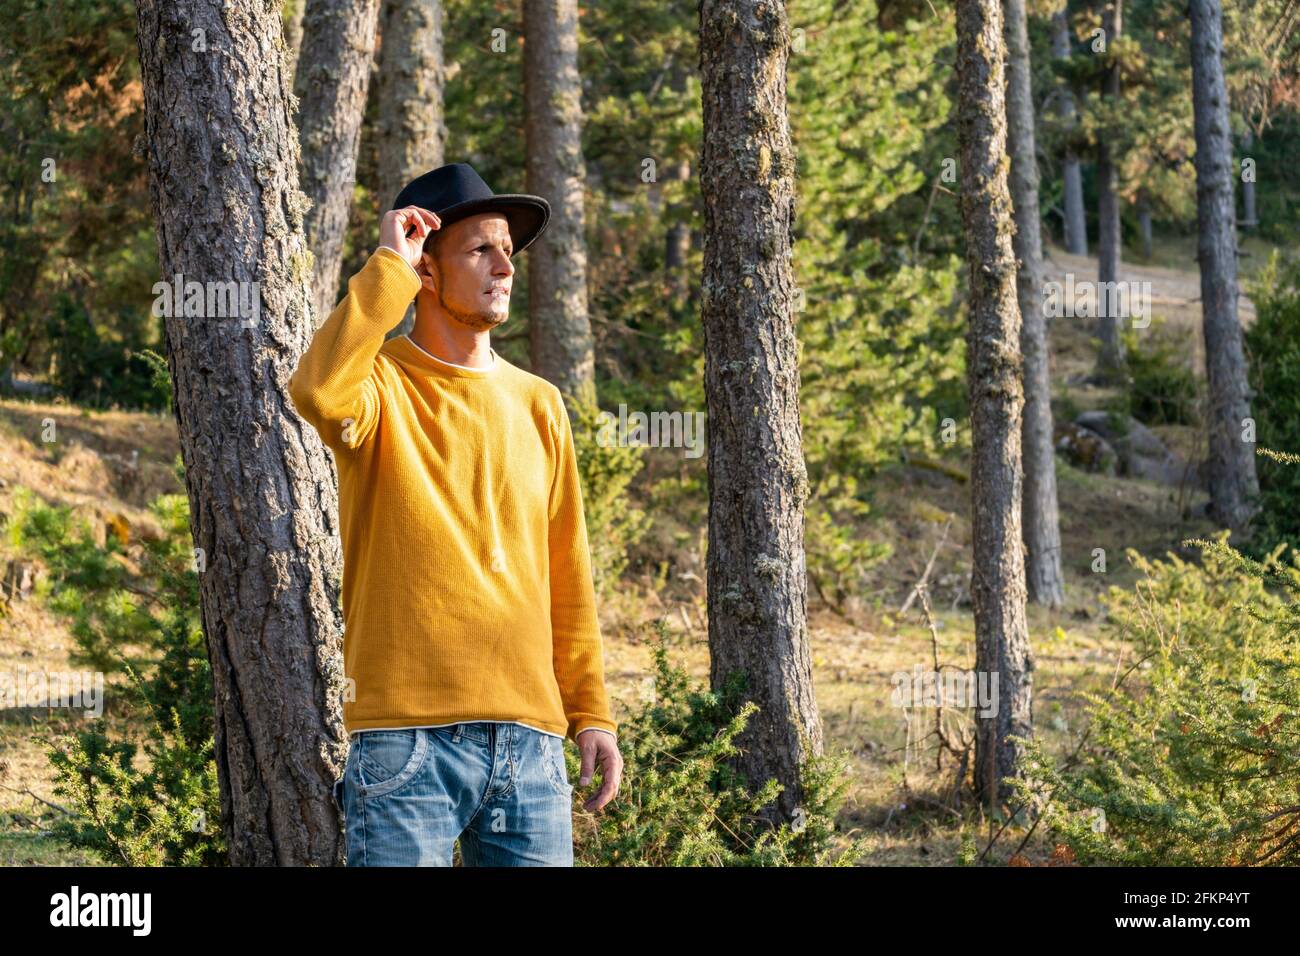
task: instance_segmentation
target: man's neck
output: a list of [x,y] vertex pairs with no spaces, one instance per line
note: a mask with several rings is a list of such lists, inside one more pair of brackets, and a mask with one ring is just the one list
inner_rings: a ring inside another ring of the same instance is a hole
[[416,345],[434,357],[448,363],[469,368],[489,369],[494,365],[489,330],[473,330],[449,321],[438,322],[434,319],[423,321],[417,316],[415,326],[409,336]]

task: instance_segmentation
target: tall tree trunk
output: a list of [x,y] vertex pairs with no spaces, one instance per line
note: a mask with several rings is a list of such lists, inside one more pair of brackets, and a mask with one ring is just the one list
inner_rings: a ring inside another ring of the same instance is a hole
[[584,223],[584,165],[581,144],[582,125],[581,80],[578,70],[577,0],[524,0],[524,60],[526,116],[526,191],[547,198],[553,211],[548,229],[530,249],[528,278],[531,369],[568,395],[583,395],[594,400],[594,344],[588,312]]
[[[686,262],[691,246],[691,236],[687,218],[690,209],[683,203],[673,203],[669,207],[672,223],[667,231],[665,241],[665,269],[668,275],[668,283],[674,297],[680,300],[686,296],[689,286],[689,277],[686,270]],[[685,159],[671,167],[673,178],[679,182],[688,182],[691,174],[691,160]]]
[[[443,164],[446,133],[443,120],[443,41],[441,0],[383,0],[380,28],[378,114],[376,137],[378,192],[381,213],[387,211],[403,186],[420,175]],[[408,334],[414,328],[415,306],[412,301],[402,322],[387,333],[387,338]]]
[[1198,218],[1198,247],[1209,402],[1209,481],[1212,513],[1216,520],[1237,532],[1244,532],[1255,511],[1258,492],[1253,442],[1244,439],[1245,420],[1251,417],[1247,372],[1237,305],[1238,300],[1235,220],[1230,123],[1222,60],[1223,34],[1219,0],[1191,0],[1191,52],[1195,133]]
[[1029,596],[1034,602],[1053,607],[1060,606],[1064,600],[1052,416],[1046,319],[1042,305],[1042,257],[1039,188],[1025,0],[1005,0],[1007,51],[1007,140],[1011,157],[1010,182],[1015,222],[1014,252],[1018,261],[1017,292],[1022,324],[1020,338],[1024,364],[1023,463],[1024,471],[1023,508],[1024,538],[1028,553],[1025,567]]
[[[1256,185],[1254,175],[1242,178],[1243,202],[1243,219],[1238,225],[1245,230],[1253,230],[1258,228],[1259,224],[1256,203]],[[1249,158],[1254,142],[1254,133],[1248,126],[1242,138],[1243,158]]]
[[[1108,129],[1098,132],[1097,147],[1098,233],[1098,292],[1096,298],[1098,313],[1098,330],[1101,343],[1098,359],[1098,374],[1105,379],[1120,377],[1125,361],[1124,348],[1121,336],[1122,318],[1113,314],[1109,306],[1120,299],[1107,293],[1118,279],[1121,245],[1120,212],[1116,164],[1112,160]],[[1122,0],[1112,0],[1104,9],[1102,18],[1107,54],[1113,56],[1113,43],[1120,35],[1122,27]],[[1116,60],[1106,73],[1102,86],[1103,99],[1109,106],[1118,101],[1120,90],[1120,67]]]
[[956,0],[958,102],[957,106],[961,177],[961,210],[969,268],[968,380],[972,430],[972,594],[975,620],[977,673],[998,682],[995,715],[976,719],[975,781],[981,797],[993,804],[1009,792],[1002,779],[1014,775],[1021,748],[1009,735],[1032,735],[1031,661],[1026,618],[1026,595],[1021,529],[1021,465],[1022,365],[1019,351],[1021,327],[1012,239],[1013,226],[1007,184],[1003,22],[998,0]]
[[294,91],[300,102],[298,127],[302,149],[300,176],[303,190],[313,204],[306,214],[306,238],[314,256],[312,299],[315,325],[325,320],[339,299],[339,279],[344,239],[353,192],[360,131],[364,114],[373,55],[379,0],[311,0],[304,17],[304,32]]
[[250,305],[238,316],[168,314],[164,323],[195,547],[200,550],[200,595],[215,694],[215,743],[223,817],[233,865],[336,865],[343,857],[342,833],[329,790],[347,753],[342,724],[340,577],[336,484],[330,456],[311,428],[304,428],[289,400],[287,382],[312,334],[303,215],[307,201],[298,188],[298,141],[290,113],[287,57],[265,58],[282,40],[276,5],[244,0],[138,0],[137,7],[151,198],[164,282],[239,283]]
[[1144,188],[1138,195],[1137,208],[1144,258],[1149,261],[1152,255],[1152,209],[1149,195]]
[[[1087,235],[1080,160],[1068,142],[1062,154],[1064,227],[1064,240],[1067,251],[1076,255],[1087,255]],[[1071,55],[1071,37],[1068,19],[1068,2],[1052,16],[1052,40],[1054,56],[1063,60]],[[1065,85],[1061,91],[1059,113],[1070,136],[1077,121],[1077,114],[1073,92]]]
[[738,767],[754,788],[773,777],[786,789],[761,815],[770,823],[790,820],[804,797],[799,765],[809,754],[822,752],[822,730],[813,691],[807,623],[807,582],[803,535],[808,481],[803,457],[791,255],[796,159],[788,122],[786,80],[790,35],[785,5],[754,0],[703,0],[699,9],[703,120],[701,186],[705,211],[702,310],[704,332],[710,498],[707,582],[712,688],[720,693],[734,673],[744,677],[747,697],[760,707],[739,739]]
[[285,0],[283,7],[283,21],[284,39],[288,52],[288,76],[293,77],[296,72],[296,68],[301,48],[305,8],[308,0]]

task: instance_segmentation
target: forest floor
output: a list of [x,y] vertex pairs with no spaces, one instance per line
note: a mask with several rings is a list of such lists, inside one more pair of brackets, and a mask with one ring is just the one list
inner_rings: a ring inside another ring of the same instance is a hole
[[[839,819],[843,834],[867,838],[866,865],[953,865],[964,840],[984,850],[993,828],[977,807],[952,801],[955,759],[936,760],[934,709],[907,712],[890,704],[894,676],[931,668],[935,652],[943,664],[974,667],[973,627],[968,590],[970,563],[969,490],[959,473],[899,466],[875,483],[868,536],[891,545],[892,555],[875,570],[871,592],[833,609],[810,595],[810,630],[814,682],[826,748],[848,760],[850,787]],[[1131,656],[1123,639],[1106,626],[1104,599],[1108,587],[1130,587],[1137,575],[1123,555],[1128,547],[1150,557],[1179,550],[1181,541],[1213,530],[1196,510],[1206,497],[1198,490],[1084,473],[1057,460],[1067,604],[1056,611],[1030,606],[1035,732],[1055,754],[1072,750],[1086,726],[1083,692],[1107,688]],[[30,488],[48,503],[72,505],[97,528],[123,517],[133,526],[152,520],[145,507],[159,493],[180,491],[171,466],[180,449],[170,415],[89,411],[62,404],[0,400],[0,515],[11,515],[16,487]],[[669,518],[655,534],[675,548],[671,569],[633,575],[601,609],[609,690],[618,708],[641,700],[653,673],[652,624],[662,618],[668,629],[671,661],[706,685],[708,662],[701,527]],[[57,845],[42,834],[59,801],[41,738],[73,730],[83,718],[71,711],[0,710],[0,865],[93,865],[93,858]],[[1161,248],[1166,261],[1121,268],[1121,278],[1151,281],[1155,322],[1199,360],[1199,287],[1190,245],[1173,243]],[[0,671],[68,671],[74,642],[65,620],[36,600],[14,601],[0,618]],[[1096,350],[1083,321],[1066,319],[1052,326],[1054,399],[1072,410],[1101,407],[1108,393],[1085,382]],[[1096,277],[1096,260],[1049,251],[1048,279]],[[932,554],[936,558],[928,580],[936,624],[933,634],[919,606],[898,612]],[[1006,832],[989,851],[987,862],[1005,863],[1025,834]],[[1021,852],[1032,863],[1048,863],[1053,846],[1036,833]],[[1156,429],[1170,445],[1194,453],[1196,440],[1176,429]],[[945,731],[952,737],[971,734],[970,719],[948,710]],[[1096,547],[1107,551],[1106,573],[1092,571]],[[0,537],[0,572],[12,556],[8,541]],[[41,441],[49,419],[57,423],[58,441]],[[1253,319],[1253,307],[1243,295],[1240,314],[1247,324]],[[1262,263],[1263,250],[1254,250],[1253,267]]]

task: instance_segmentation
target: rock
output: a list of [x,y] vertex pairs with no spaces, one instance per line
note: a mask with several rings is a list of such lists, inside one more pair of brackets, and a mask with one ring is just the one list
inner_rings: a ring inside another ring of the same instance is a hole
[[1118,421],[1105,411],[1089,411],[1078,416],[1075,424],[1098,434],[1113,446],[1119,457],[1121,474],[1177,487],[1185,482],[1195,485],[1200,483],[1199,469],[1169,449],[1153,431],[1131,417],[1122,418]]
[[1115,449],[1102,436],[1091,430],[1075,423],[1057,422],[1054,429],[1055,447],[1071,464],[1086,471],[1100,473],[1112,478],[1116,474],[1118,459]]

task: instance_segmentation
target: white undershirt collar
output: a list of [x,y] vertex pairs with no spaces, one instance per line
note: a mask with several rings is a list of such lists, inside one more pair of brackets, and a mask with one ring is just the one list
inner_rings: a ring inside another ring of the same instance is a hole
[[496,354],[494,350],[490,348],[490,352],[492,357],[492,362],[487,368],[466,366],[448,362],[436,356],[424,349],[409,335],[404,336],[419,350],[434,360],[442,364],[457,368],[473,371],[486,371],[495,368],[496,362]]

